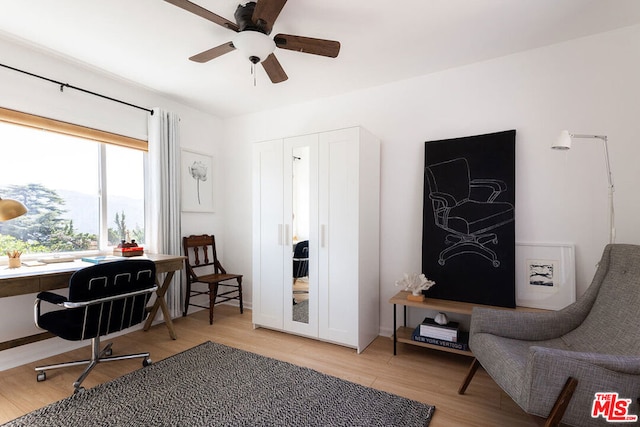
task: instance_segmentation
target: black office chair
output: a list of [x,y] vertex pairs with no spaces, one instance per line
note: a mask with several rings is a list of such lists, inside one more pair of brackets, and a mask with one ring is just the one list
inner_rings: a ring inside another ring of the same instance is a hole
[[308,277],[309,263],[309,242],[307,239],[296,244],[294,248],[293,259],[293,275],[294,285],[297,278]]
[[[101,351],[100,346],[100,337],[135,325],[144,321],[148,313],[146,307],[152,293],[157,290],[154,262],[146,259],[128,259],[109,262],[88,267],[77,271],[70,277],[68,297],[49,292],[40,292],[37,296],[34,308],[34,315],[36,326],[66,340],[75,341],[92,339],[92,352],[91,359],[36,367],[38,382],[46,380],[46,370],[88,364],[87,368],[73,384],[75,393],[84,389],[80,385],[97,363],[135,358],[143,358],[143,367],[152,364],[148,352],[118,356],[112,356],[112,343],[108,343]],[[61,307],[57,310],[41,313],[41,305],[43,301]]]
[[[309,240],[299,241],[294,247],[292,276],[293,278],[293,285],[294,287],[298,278],[308,277],[309,263]],[[307,294],[309,293],[308,289],[300,289],[296,290],[294,289],[292,294]],[[293,299],[293,306],[298,303],[294,297]]]
[[[498,240],[494,230],[514,220],[514,207],[509,203],[497,201],[497,197],[508,189],[502,180],[492,179],[471,179],[468,162],[464,157],[426,166],[426,173],[429,189],[429,198],[432,202],[433,213],[436,226],[448,232],[444,243],[449,246],[440,252],[438,263],[443,266],[449,258],[464,254],[477,254],[490,261],[494,267],[499,267],[500,262],[495,251],[488,247],[489,243],[496,245]],[[475,193],[483,193],[483,198],[476,197]]]

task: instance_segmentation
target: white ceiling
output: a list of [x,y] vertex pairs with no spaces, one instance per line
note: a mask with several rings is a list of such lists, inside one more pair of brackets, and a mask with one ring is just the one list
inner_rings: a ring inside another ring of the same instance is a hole
[[[272,85],[261,66],[256,68],[256,87],[250,72],[250,63],[235,51],[204,64],[189,61],[188,57],[231,40],[233,32],[161,0],[3,0],[0,11],[0,36],[25,42],[150,88],[183,103],[222,117],[228,117],[339,94],[413,77],[634,24],[640,22],[640,0],[418,0],[410,1],[372,0],[289,0],[274,26],[272,34],[284,33],[341,41],[341,51],[336,59],[277,49],[275,53],[290,79],[285,82]],[[197,4],[232,21],[238,0],[192,0]],[[45,76],[47,70],[26,70]]]

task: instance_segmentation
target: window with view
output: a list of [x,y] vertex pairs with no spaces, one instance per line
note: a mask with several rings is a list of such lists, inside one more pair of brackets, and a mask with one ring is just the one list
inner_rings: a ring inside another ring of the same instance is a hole
[[29,209],[26,215],[0,223],[0,254],[17,250],[24,254],[37,253],[64,253],[85,251],[106,250],[124,240],[144,244],[144,173],[145,151],[99,142],[83,138],[0,121],[0,144],[2,151],[0,158],[0,197],[18,200]]

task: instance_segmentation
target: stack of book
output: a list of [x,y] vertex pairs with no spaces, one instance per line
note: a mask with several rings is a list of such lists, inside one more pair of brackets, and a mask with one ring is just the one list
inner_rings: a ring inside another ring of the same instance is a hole
[[425,318],[423,322],[417,326],[412,335],[412,340],[435,345],[452,348],[460,350],[468,351],[468,333],[460,330],[458,322],[449,322],[443,326],[437,323],[431,318]]
[[455,342],[458,340],[458,332],[459,326],[458,322],[449,321],[449,322],[443,325],[436,323],[434,319],[426,317],[420,325],[420,335]]
[[113,250],[113,256],[119,256],[126,257],[139,256],[144,254],[144,249],[137,244],[135,240],[132,240],[131,243],[128,243],[123,239],[120,244]]

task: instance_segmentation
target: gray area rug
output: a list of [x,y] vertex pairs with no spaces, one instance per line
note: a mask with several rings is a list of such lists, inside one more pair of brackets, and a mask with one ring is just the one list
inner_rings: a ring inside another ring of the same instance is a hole
[[309,304],[308,300],[304,300],[293,305],[292,312],[293,310],[293,320],[299,322],[305,323],[309,323]]
[[49,405],[10,422],[4,426],[386,426],[428,426],[435,407],[339,379],[313,370],[211,342],[206,342],[198,346],[116,379]]

